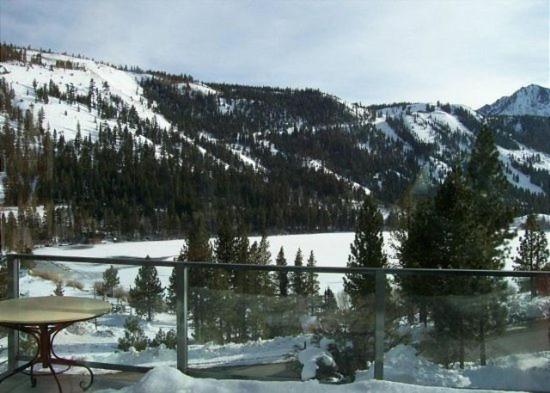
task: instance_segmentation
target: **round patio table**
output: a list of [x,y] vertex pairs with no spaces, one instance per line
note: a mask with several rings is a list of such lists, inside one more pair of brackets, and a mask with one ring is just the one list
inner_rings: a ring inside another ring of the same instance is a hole
[[[54,296],[41,297],[19,298],[0,301],[0,326],[24,332],[34,338],[37,344],[36,352],[33,358],[27,363],[16,368],[0,379],[0,383],[6,379],[29,368],[32,387],[36,387],[36,376],[47,375],[53,375],[60,393],[63,391],[57,375],[66,371],[73,366],[86,368],[90,375],[89,383],[80,382],[81,389],[86,390],[92,385],[94,376],[92,370],[86,365],[75,360],[58,357],[53,348],[53,342],[58,332],[74,323],[94,319],[111,311],[111,305],[103,301],[76,297]],[[48,368],[52,373],[34,373],[34,366],[41,363],[43,368]],[[59,365],[68,366],[64,370],[56,372],[52,365]]]

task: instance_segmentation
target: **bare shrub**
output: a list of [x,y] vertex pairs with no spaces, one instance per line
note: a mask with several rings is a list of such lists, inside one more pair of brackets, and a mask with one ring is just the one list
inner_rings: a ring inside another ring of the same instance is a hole
[[80,281],[73,279],[66,281],[66,286],[69,287],[71,287],[82,291],[84,289],[84,285]]

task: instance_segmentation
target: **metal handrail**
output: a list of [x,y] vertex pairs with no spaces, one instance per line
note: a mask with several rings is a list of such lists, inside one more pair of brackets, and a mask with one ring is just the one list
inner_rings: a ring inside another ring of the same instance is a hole
[[386,268],[319,266],[290,266],[268,265],[224,263],[189,261],[168,261],[164,259],[154,258],[125,257],[119,258],[107,258],[72,256],[39,255],[29,254],[6,254],[8,260],[18,259],[23,260],[65,262],[141,266],[147,263],[163,267],[174,267],[178,266],[206,268],[219,268],[229,270],[287,271],[291,272],[295,271],[321,273],[340,273],[373,274],[380,272],[390,275],[432,275],[455,276],[488,276],[511,277],[550,277],[550,271],[527,271],[505,270],[470,269],[407,268]]
[[[374,373],[375,379],[383,379],[384,347],[385,296],[386,276],[393,275],[483,276],[518,277],[550,277],[550,271],[520,271],[460,269],[389,268],[347,267],[326,267],[290,266],[241,264],[167,260],[156,258],[135,258],[131,257],[107,258],[72,256],[39,255],[25,254],[7,254],[2,257],[7,262],[8,272],[8,297],[15,298],[19,296],[19,282],[20,264],[22,260],[84,263],[114,265],[141,266],[148,264],[158,266],[175,268],[177,277],[176,286],[177,367],[182,371],[189,372],[188,363],[187,321],[188,279],[189,274],[196,268],[220,268],[229,270],[284,271],[290,272],[297,271],[319,273],[361,274],[372,274],[375,278],[375,352]],[[8,336],[8,369],[13,369],[22,358],[18,355],[18,336],[15,331],[11,330]],[[148,371],[148,367],[92,362],[86,362],[93,367],[119,371]]]

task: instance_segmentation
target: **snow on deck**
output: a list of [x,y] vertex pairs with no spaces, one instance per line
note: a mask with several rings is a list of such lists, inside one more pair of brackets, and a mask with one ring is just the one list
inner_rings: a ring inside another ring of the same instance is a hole
[[[164,367],[158,367],[148,372],[139,382],[132,386],[117,390],[112,389],[99,391],[98,393],[181,393],[187,392],[222,393],[238,392],[245,393],[278,393],[282,392],[291,393],[361,393],[365,392],[380,393],[452,393],[463,392],[463,390],[450,388],[421,386],[396,382],[369,380],[362,380],[343,385],[323,384],[313,380],[305,382],[267,382],[239,380],[225,380],[201,378],[195,378],[185,375],[174,368]],[[472,393],[489,393],[489,391],[479,390],[467,390]]]

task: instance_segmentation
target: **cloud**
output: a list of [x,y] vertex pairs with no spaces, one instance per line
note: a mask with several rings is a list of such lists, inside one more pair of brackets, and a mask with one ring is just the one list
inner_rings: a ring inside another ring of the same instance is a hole
[[549,3],[545,1],[436,1],[428,0],[406,1],[285,1],[261,2],[243,1],[208,1],[194,2],[172,1],[45,1],[3,1],[0,12],[0,34],[1,40],[85,55],[113,62],[179,73],[190,73],[201,80],[298,87],[314,87],[353,101],[372,103],[399,101],[429,101],[442,100],[480,106],[529,83],[549,84]]

